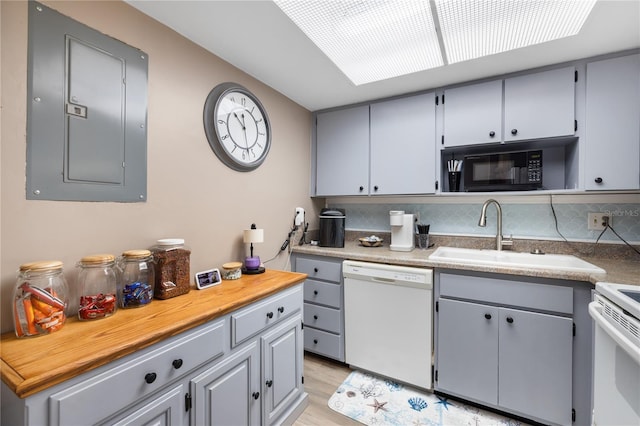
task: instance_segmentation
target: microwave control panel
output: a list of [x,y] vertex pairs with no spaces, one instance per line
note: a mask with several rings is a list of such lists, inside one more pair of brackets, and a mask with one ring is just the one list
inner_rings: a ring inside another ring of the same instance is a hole
[[541,151],[531,151],[528,156],[528,161],[527,172],[528,182],[533,183],[542,182],[542,155]]

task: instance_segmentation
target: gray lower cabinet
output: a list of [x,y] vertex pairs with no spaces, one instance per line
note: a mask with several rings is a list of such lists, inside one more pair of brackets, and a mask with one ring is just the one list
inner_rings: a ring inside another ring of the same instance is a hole
[[[589,296],[588,283],[582,283],[583,289],[574,291],[579,284],[569,282],[565,285],[550,285],[541,280],[502,275],[437,272],[436,277],[437,305],[436,322],[436,379],[435,390],[548,424],[572,425],[575,409],[580,408],[581,419],[589,421],[590,390],[576,392],[575,374],[586,374],[589,379],[590,354],[578,352],[591,342],[590,324],[584,319],[581,304],[586,308]],[[574,335],[574,323],[580,323],[580,342]],[[583,356],[589,359],[578,359]]]
[[307,395],[302,385],[303,365],[302,310],[303,302],[302,283],[269,297],[123,358],[23,399],[19,398],[2,382],[2,423],[10,425],[150,425],[268,425],[292,422],[305,408]]
[[304,349],[342,362],[345,360],[344,349],[344,319],[342,273],[342,259],[308,255],[294,254],[293,263],[296,272],[306,273],[308,277],[304,284]]

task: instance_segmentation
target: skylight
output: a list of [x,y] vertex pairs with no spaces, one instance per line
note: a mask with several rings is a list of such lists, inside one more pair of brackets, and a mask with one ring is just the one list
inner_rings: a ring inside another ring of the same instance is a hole
[[537,44],[577,34],[597,0],[327,0],[273,0],[283,11],[336,65],[356,86]]

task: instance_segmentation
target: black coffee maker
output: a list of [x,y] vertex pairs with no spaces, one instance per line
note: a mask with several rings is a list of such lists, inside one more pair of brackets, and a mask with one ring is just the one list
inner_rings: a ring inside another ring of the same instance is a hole
[[323,208],[320,213],[319,218],[319,246],[324,247],[336,247],[340,248],[344,247],[345,231],[345,220],[346,218],[344,209]]

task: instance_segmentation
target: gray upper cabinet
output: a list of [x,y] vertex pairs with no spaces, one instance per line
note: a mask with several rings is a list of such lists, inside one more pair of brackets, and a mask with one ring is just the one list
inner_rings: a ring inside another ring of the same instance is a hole
[[315,196],[422,194],[435,192],[435,97],[434,92],[317,114],[316,131],[316,183]]
[[371,120],[371,154],[370,171],[371,175],[370,190],[372,195],[416,194],[435,193],[435,96],[432,92],[424,94],[372,104],[370,108]]
[[573,136],[575,132],[575,67],[568,67],[508,78],[504,82],[504,141],[511,141],[526,140],[568,136]]
[[445,147],[451,147],[499,142],[502,140],[502,80],[486,82],[444,90],[444,137],[441,144]]
[[586,133],[584,142],[585,150],[585,190],[623,190],[640,188],[640,128],[638,121],[640,114],[640,54],[587,63],[586,88]]
[[316,135],[316,196],[344,195],[368,195],[369,153],[369,105],[317,114]]

